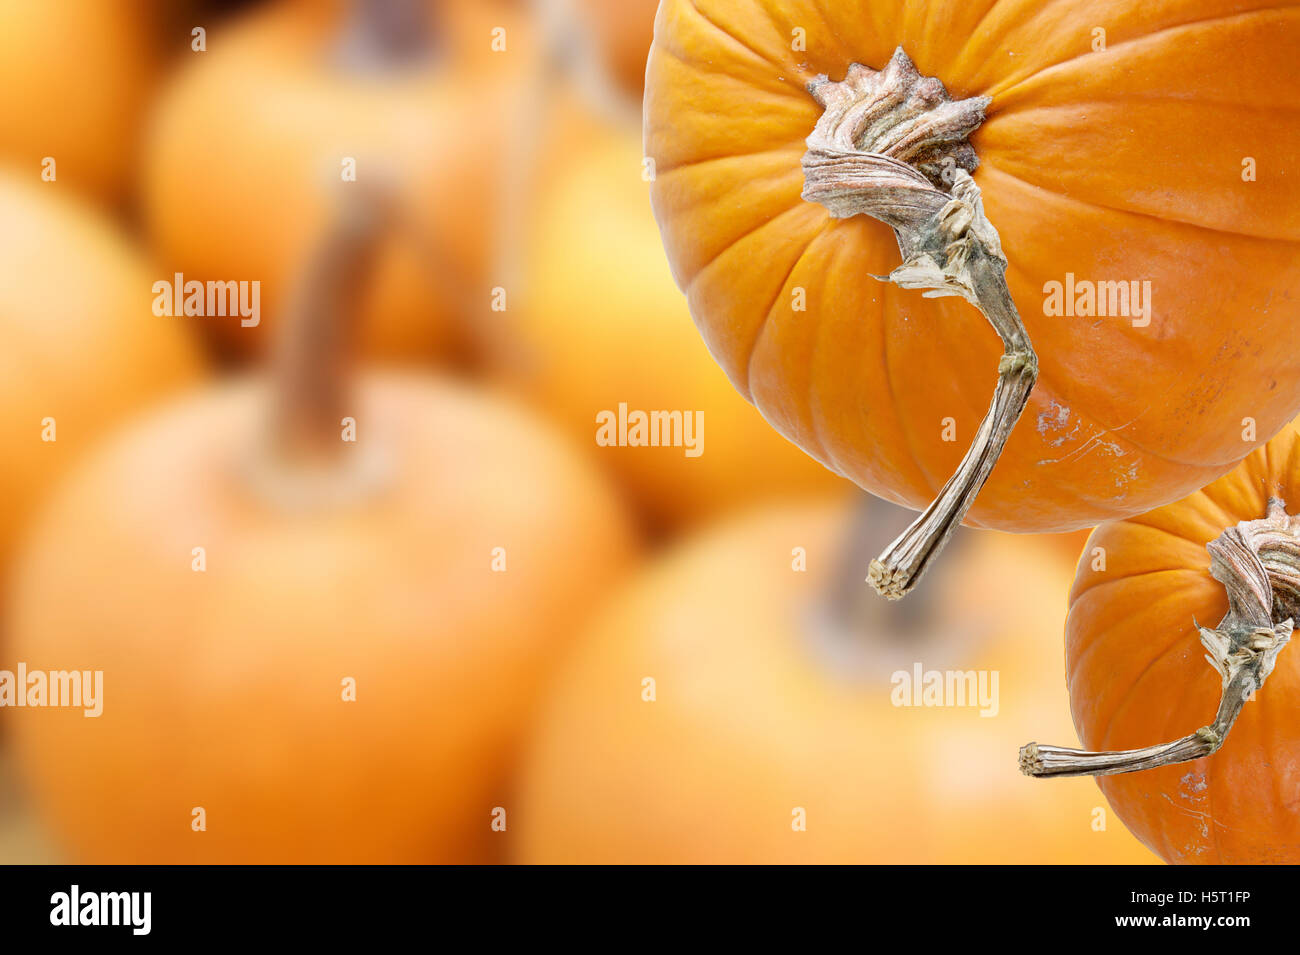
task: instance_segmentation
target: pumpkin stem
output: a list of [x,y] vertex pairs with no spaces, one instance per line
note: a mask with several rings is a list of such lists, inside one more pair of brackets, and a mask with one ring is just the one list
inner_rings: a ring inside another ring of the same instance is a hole
[[310,510],[363,498],[387,485],[393,471],[379,444],[357,440],[355,429],[360,410],[355,407],[352,384],[353,320],[384,239],[400,216],[392,186],[375,184],[353,183],[336,222],[303,264],[290,298],[271,363],[271,401],[265,432],[241,469],[252,490],[272,506],[287,510]]
[[874,276],[935,297],[956,294],[984,313],[1005,345],[992,403],[959,467],[927,509],[870,565],[867,579],[885,598],[899,599],[912,589],[963,519],[990,474],[1024,408],[1037,377],[1037,357],[1005,282],[1006,261],[997,232],[985,216],[979,189],[969,174],[979,163],[966,138],[983,120],[988,97],[953,101],[939,79],[921,76],[900,46],[882,72],[854,63],[841,83],[822,76],[809,84],[809,92],[824,108],[804,154],[805,199],[823,204],[834,217],[847,218],[862,212],[893,227],[904,263],[887,276]]
[[275,397],[271,434],[276,457],[285,463],[329,465],[341,454],[341,424],[351,400],[351,354],[355,328],[351,319],[355,314],[391,217],[392,203],[385,190],[360,183],[354,184],[335,224],[305,262],[288,305],[271,369]]
[[1230,610],[1216,628],[1198,628],[1210,663],[1222,677],[1222,693],[1214,722],[1174,742],[1127,751],[1091,752],[1030,742],[1020,750],[1020,768],[1024,774],[1037,777],[1117,774],[1155,768],[1209,756],[1220,748],[1246,703],[1261,688],[1291,636],[1300,601],[1300,516],[1288,517],[1282,500],[1270,499],[1266,517],[1232,526],[1206,546],[1211,556],[1210,574],[1226,587]]
[[432,35],[428,0],[350,0],[348,18],[339,38],[337,52],[340,63],[348,68],[364,72],[375,72],[398,68],[421,62],[430,54]]

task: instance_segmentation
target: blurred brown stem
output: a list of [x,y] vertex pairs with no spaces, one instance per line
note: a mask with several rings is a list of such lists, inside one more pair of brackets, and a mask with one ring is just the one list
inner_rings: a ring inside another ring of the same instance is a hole
[[398,68],[424,60],[431,53],[434,32],[428,0],[351,0],[345,25],[339,38],[337,50],[338,60],[347,68],[367,72]]
[[299,462],[333,460],[340,452],[340,420],[349,413],[351,373],[356,334],[354,318],[373,269],[380,242],[391,218],[392,201],[384,191],[357,183],[351,189],[337,222],[307,259],[290,298],[273,363],[275,401],[272,433],[276,457]]

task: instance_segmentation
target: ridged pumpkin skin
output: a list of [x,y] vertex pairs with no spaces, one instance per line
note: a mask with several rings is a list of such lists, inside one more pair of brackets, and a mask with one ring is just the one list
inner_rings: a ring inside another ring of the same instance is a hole
[[[960,298],[929,299],[872,278],[900,264],[892,230],[861,215],[834,221],[823,207],[800,199],[805,141],[822,111],[804,87],[820,73],[840,80],[854,61],[880,70],[898,45],[955,97],[991,96],[986,120],[970,139],[982,162],[974,176],[1010,264],[1006,279],[1037,352],[1041,374],[1022,418],[967,522],[1014,531],[1069,530],[1150,510],[1223,475],[1253,447],[1240,441],[1243,417],[1253,418],[1262,442],[1300,409],[1300,351],[1286,347],[1300,318],[1300,114],[1291,106],[1300,96],[1300,8],[1236,0],[1022,3],[769,0],[664,0],[647,72],[645,148],[658,167],[652,197],[670,261],[704,339],[735,384],[781,432],[873,493],[917,508],[928,503],[954,470],[989,405],[1002,346],[982,315]],[[1151,281],[1151,325],[1135,329],[1130,319],[1046,316],[1044,286],[1068,274],[1090,281]],[[795,288],[806,290],[807,312],[792,311]],[[1243,182],[1244,158],[1254,159],[1258,181]],[[1106,52],[1091,51],[1098,26],[1106,29]],[[941,439],[946,417],[956,421],[956,440]]]
[[[880,622],[837,633],[815,627],[817,605],[833,584],[853,514],[844,504],[804,503],[753,513],[691,540],[622,589],[587,632],[555,682],[538,718],[509,835],[519,860],[534,863],[968,863],[1152,862],[1151,856],[1112,817],[1104,832],[1091,827],[1100,798],[1089,780],[1064,780],[1059,788],[1020,776],[1009,755],[1035,721],[1046,720],[1069,734],[1061,691],[1040,678],[1060,657],[1046,636],[1062,624],[1068,565],[1044,542],[991,534],[961,542],[917,603],[887,605],[871,594],[869,608],[912,617],[911,630]],[[929,669],[999,669],[999,713],[986,719],[971,708],[893,707],[890,674],[917,661]],[[807,810],[807,831],[792,831],[794,806]],[[794,547],[806,549],[806,573],[792,569]],[[655,702],[642,700],[644,678],[655,679]]]
[[[119,436],[64,487],[25,553],[10,622],[10,657],[37,669],[98,668],[104,672],[103,714],[86,719],[78,709],[6,709],[28,788],[72,859],[97,863],[494,861],[502,845],[490,828],[492,807],[507,804],[506,778],[532,700],[574,617],[622,572],[632,555],[633,538],[607,486],[549,431],[512,406],[436,381],[373,375],[365,377],[355,399],[358,441],[348,453],[379,453],[392,480],[380,490],[328,509],[277,509],[241,479],[258,441],[269,397],[262,387],[239,381],[177,402]],[[192,808],[206,809],[207,831],[190,831]],[[191,550],[206,548],[206,571],[193,571]],[[341,700],[346,677],[356,680],[356,702]],[[492,568],[495,547],[505,548],[505,571]]]
[[[1215,627],[1229,609],[1223,586],[1210,576],[1206,544],[1235,524],[1264,517],[1269,497],[1280,497],[1293,515],[1300,506],[1300,436],[1294,423],[1224,477],[1183,500],[1138,517],[1099,527],[1089,540],[1072,590],[1067,628],[1067,675],[1075,724],[1086,748],[1094,750],[1128,749],[1171,741],[1211,722],[1220,696],[1220,677],[1205,658],[1195,625]],[[1300,689],[1300,653],[1288,645],[1254,701],[1248,702],[1219,752],[1207,758],[1144,772],[1098,777],[1101,789],[1126,826],[1163,858],[1174,863],[1300,863],[1300,816],[1295,809],[1300,786],[1300,731],[1295,708]],[[1104,550],[1105,570],[1093,570],[1097,548]]]
[[[152,312],[150,287],[160,276],[114,228],[73,199],[62,183],[40,183],[35,172],[21,178],[6,171],[0,174],[0,388],[0,446],[6,450],[0,472],[0,570],[7,566],[16,539],[41,501],[70,467],[110,430],[139,409],[200,377],[203,363],[185,318],[156,317]],[[42,441],[46,417],[55,419],[55,441]]]

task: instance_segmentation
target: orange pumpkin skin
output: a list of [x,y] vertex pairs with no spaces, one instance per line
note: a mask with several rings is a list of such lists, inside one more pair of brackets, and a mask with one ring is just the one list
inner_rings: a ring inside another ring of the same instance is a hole
[[[0,445],[7,449],[0,479],[0,571],[8,565],[17,538],[41,499],[82,454],[121,420],[174,389],[195,381],[202,373],[202,361],[183,319],[156,317],[151,310],[150,286],[159,277],[117,231],[61,192],[61,186],[3,172],[0,177],[0,349]],[[55,441],[43,440],[46,418],[53,418]]]
[[[344,157],[355,159],[357,180],[386,181],[399,197],[408,220],[388,241],[358,317],[362,347],[369,355],[401,360],[441,357],[463,342],[458,321],[470,305],[488,306],[493,283],[487,276],[495,217],[491,210],[504,153],[508,89],[529,56],[528,34],[518,14],[500,2],[447,3],[431,8],[432,53],[426,63],[389,70],[344,69],[337,60],[349,5],[325,0],[274,3],[212,33],[208,52],[197,56],[174,84],[153,119],[147,148],[144,199],[148,230],[164,264],[198,281],[252,279],[262,282],[262,320],[255,328],[221,316],[202,320],[220,348],[240,358],[261,355],[272,343],[295,276],[316,238],[329,228],[354,183],[341,180]],[[491,29],[505,26],[508,52],[493,54]]]
[[62,0],[56,3],[32,3],[27,0],[0,0],[0,87],[8,91],[0,108],[0,157],[35,181],[41,176],[44,157],[56,159],[57,181],[104,202],[115,203],[123,198],[132,177],[141,120],[156,71],[157,53],[149,28],[161,5],[140,0],[105,3],[100,0]]
[[[1214,627],[1229,609],[1223,586],[1210,576],[1206,544],[1233,525],[1265,516],[1268,497],[1281,497],[1292,514],[1300,503],[1300,434],[1293,423],[1226,476],[1182,500],[1138,517],[1100,527],[1091,535],[1072,590],[1066,631],[1067,675],[1075,724],[1087,750],[1118,750],[1163,743],[1211,722],[1220,696],[1220,677],[1206,660],[1195,625]],[[1294,701],[1300,690],[1300,657],[1288,646],[1254,701],[1248,702],[1220,750],[1208,758],[1130,774],[1097,777],[1102,790],[1127,827],[1164,859],[1174,863],[1300,863],[1300,820],[1295,811],[1295,795],[1300,785],[1300,730],[1296,726]]]
[[[740,397],[698,343],[661,252],[641,170],[641,149],[632,130],[592,120],[565,98],[557,107],[546,148],[547,156],[566,156],[538,179],[517,292],[506,315],[510,349],[502,377],[545,409],[616,478],[655,526],[675,528],[694,524],[762,499],[803,494],[844,494],[852,485],[808,457],[769,427],[760,414]],[[632,410],[691,412],[702,453],[688,456],[685,447],[597,446],[597,414],[618,413],[620,403]]]
[[[1300,43],[1300,8],[1253,10],[1217,0],[1172,5],[1075,0],[1036,6],[878,0],[821,4],[767,0],[664,0],[646,75],[645,150],[658,166],[652,196],[670,262],[707,345],[737,386],[783,434],[872,493],[918,508],[929,502],[954,470],[990,402],[1001,346],[981,314],[957,298],[929,299],[875,280],[901,261],[891,229],[862,215],[839,220],[801,197],[804,144],[821,111],[804,86],[821,72],[840,80],[854,60],[879,70],[901,44],[923,75],[939,77],[954,97],[991,96],[986,120],[970,139],[982,163],[974,175],[1009,262],[1007,282],[1038,354],[1040,374],[1029,405],[967,519],[972,524],[1016,531],[1064,531],[1142,512],[1175,499],[1225,473],[1253,447],[1239,440],[1243,417],[1253,418],[1263,441],[1300,409],[1300,353],[1280,346],[1300,318],[1300,164],[1300,113],[1264,107],[1300,98],[1294,51]],[[1151,281],[1150,326],[1133,328],[1130,319],[1047,316],[1045,282],[1066,282],[1066,272],[1087,281]],[[1243,156],[1277,174],[1243,182]],[[1107,51],[1092,53],[1093,29],[1105,27]],[[792,311],[795,289],[805,290],[807,312]],[[947,417],[956,422],[956,441],[940,438]]]
[[[358,453],[379,453],[394,481],[383,490],[325,510],[279,511],[239,479],[256,444],[268,396],[257,386],[236,382],[177,403],[121,435],[65,486],[24,557],[11,622],[10,656],[34,669],[98,668],[104,672],[103,714],[86,719],[78,709],[12,709],[5,713],[32,796],[73,858],[93,862],[493,862],[492,808],[507,804],[506,775],[529,705],[572,615],[619,574],[631,555],[632,537],[606,486],[548,432],[512,406],[441,383],[376,374],[363,380],[357,399]],[[207,831],[190,831],[193,807],[206,809]],[[190,569],[196,546],[206,547],[206,572]],[[341,701],[344,678],[355,679],[356,702]],[[505,548],[505,573],[492,570],[495,547]]]
[[[917,640],[930,630],[821,633],[809,626],[840,556],[849,508],[831,503],[802,503],[753,513],[689,541],[620,591],[586,633],[556,680],[535,725],[510,834],[517,860],[532,863],[761,863],[1152,862],[1152,856],[1116,823],[1097,832],[1091,827],[1100,799],[1088,780],[1071,779],[1059,790],[1022,777],[1007,755],[1035,720],[1049,720],[1069,733],[1059,694],[1040,678],[1060,657],[1043,635],[1062,623],[1067,566],[1040,542],[992,534],[969,540],[908,611],[914,614],[927,598],[949,611],[928,622],[954,639],[942,649]],[[982,718],[971,708],[892,707],[890,674],[921,660],[927,669],[998,668],[1000,708],[996,718]],[[807,831],[791,831],[794,806],[807,810]],[[807,572],[792,571],[794,547],[805,548]],[[655,702],[643,701],[645,677],[655,679]],[[853,669],[854,647],[866,657],[864,670]],[[1014,596],[1024,609],[1018,615],[1005,612]]]

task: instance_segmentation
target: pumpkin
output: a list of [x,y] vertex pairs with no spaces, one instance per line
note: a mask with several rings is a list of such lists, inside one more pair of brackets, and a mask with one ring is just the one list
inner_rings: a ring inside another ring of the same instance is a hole
[[0,334],[5,344],[0,351],[0,443],[6,450],[4,467],[0,469],[0,571],[8,566],[17,539],[35,507],[51,486],[111,427],[172,390],[193,382],[202,372],[202,362],[185,329],[175,320],[154,316],[150,307],[151,269],[138,251],[114,228],[64,192],[61,182],[50,184],[0,171]]
[[[1294,810],[1300,775],[1300,738],[1294,718],[1294,701],[1300,689],[1300,656],[1286,646],[1293,619],[1300,615],[1300,518],[1285,516],[1300,506],[1300,433],[1294,423],[1224,477],[1180,501],[1143,515],[1099,527],[1089,540],[1073,586],[1066,630],[1066,670],[1074,721],[1084,745],[1096,755],[1051,747],[1027,746],[1027,768],[1040,774],[1100,771],[1099,787],[1125,825],[1169,863],[1300,863],[1300,822]],[[1251,578],[1239,572],[1254,565],[1258,592],[1272,596],[1258,626],[1266,640],[1254,648],[1222,645],[1245,607],[1230,608],[1228,590]],[[1228,674],[1250,677],[1249,667],[1263,665],[1263,674],[1244,687],[1258,692],[1243,707]],[[1234,722],[1216,720],[1215,702],[1221,695],[1240,710]],[[1124,751],[1141,747],[1154,768],[1135,767]],[[1210,727],[1174,744],[1155,745],[1198,727]]]
[[[528,750],[510,836],[516,859],[532,863],[706,863],[1151,862],[1151,856],[1108,815],[1086,780],[1065,780],[1069,788],[1051,789],[1018,776],[1005,750],[1020,728],[1044,719],[1068,730],[1057,689],[1038,677],[1058,656],[1043,635],[1063,621],[1059,595],[1070,571],[1048,546],[1036,540],[970,533],[916,604],[844,600],[842,612],[826,610],[857,592],[854,553],[844,547],[843,525],[859,523],[845,503],[808,501],[758,509],[688,540],[622,589],[588,629],[551,687]],[[996,717],[982,719],[976,707],[894,706],[890,700],[915,701],[903,681],[918,664],[926,671],[998,670]],[[870,534],[895,521],[875,501],[865,512]]]
[[[534,404],[543,408],[617,477],[652,523],[678,529],[762,498],[803,493],[839,493],[849,485],[770,429],[757,411],[736,394],[721,371],[695,343],[687,313],[663,261],[641,171],[641,152],[634,130],[589,118],[565,92],[558,92],[542,143],[546,155],[567,157],[537,176],[520,263],[521,278],[506,314],[508,352],[498,352],[500,376]],[[677,424],[637,436],[635,415],[678,414]]]
[[56,3],[32,3],[27,0],[0,0],[0,86],[9,92],[0,111],[0,158],[34,180],[42,176],[46,157],[55,159],[55,181],[102,202],[115,204],[123,199],[132,180],[141,123],[157,70],[156,42],[147,27],[157,5],[146,0],[106,3],[101,0],[66,0]]
[[[574,614],[620,574],[635,544],[609,488],[554,434],[517,407],[445,380],[379,371],[340,377],[345,326],[368,276],[354,265],[356,237],[314,260],[312,291],[291,312],[290,344],[271,381],[239,378],[175,402],[117,436],[62,488],[24,555],[12,610],[10,654],[28,670],[102,670],[102,714],[93,719],[74,708],[14,708],[6,713],[27,785],[62,845],[77,859],[101,862],[325,862],[494,861],[493,810],[507,804],[507,772],[534,693]],[[380,232],[367,255],[380,260]]]
[[[815,457],[877,495],[914,508],[936,503],[872,568],[873,584],[894,598],[912,586],[957,521],[1017,532],[1065,531],[1142,513],[1184,495],[1226,472],[1300,410],[1300,353],[1282,347],[1300,317],[1300,164],[1300,114],[1284,106],[1300,96],[1293,54],[1300,41],[1300,10],[1202,0],[1179,4],[1070,0],[1044,5],[746,0],[664,0],[647,69],[644,146],[658,173],[651,194],[669,260],[702,336],[735,385],[775,427]],[[1259,439],[1242,443],[1243,418],[1251,418]]]
[[[367,0],[352,17],[350,3],[305,0],[271,4],[211,32],[206,53],[196,55],[168,92],[151,125],[145,169],[145,220],[153,242],[166,265],[196,280],[260,280],[263,316],[256,326],[221,317],[201,319],[220,349],[243,359],[264,353],[285,308],[297,265],[328,225],[341,199],[358,183],[384,181],[400,192],[407,221],[390,235],[362,309],[361,348],[385,360],[441,357],[473,347],[473,326],[459,319],[487,309],[493,284],[488,273],[496,224],[492,210],[509,130],[502,119],[507,97],[530,51],[527,26],[508,4],[479,0],[433,4],[420,0]],[[505,51],[493,52],[493,29],[504,29]]]
[[621,91],[638,97],[643,93],[647,56],[651,44],[658,0],[569,0],[577,28],[585,31],[594,48],[594,54],[600,67]]

